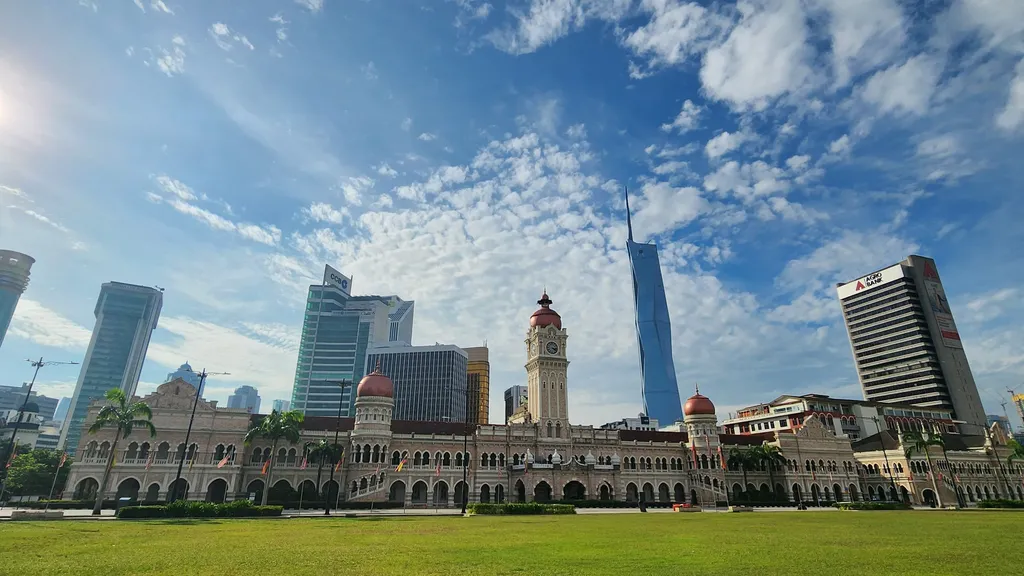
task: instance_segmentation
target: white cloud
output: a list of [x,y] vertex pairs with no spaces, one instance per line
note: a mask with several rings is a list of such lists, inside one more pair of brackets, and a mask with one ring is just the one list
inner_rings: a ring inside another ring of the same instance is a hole
[[0,193],[2,193],[21,198],[28,198],[25,194],[21,189],[8,186],[4,185],[0,185]]
[[849,135],[845,134],[844,135],[830,143],[828,147],[828,152],[833,155],[842,156],[848,153],[852,146]]
[[185,69],[185,50],[184,52],[185,40],[180,36],[174,36],[172,39],[172,46],[170,51],[160,48],[161,55],[157,60],[157,64],[160,70],[169,77],[183,73]]
[[947,134],[926,139],[920,142],[917,147],[917,155],[935,158],[945,158],[956,154],[960,148],[956,138],[952,134]]
[[[751,163],[740,163],[736,161],[729,161],[718,167],[716,171],[705,176],[703,184],[706,190],[715,192],[722,196],[726,196],[731,193],[745,203],[750,204],[763,197],[787,192],[790,187],[788,176],[784,170],[773,166],[763,161],[758,160]],[[770,206],[766,204],[759,204],[762,210],[770,210]]]
[[[151,8],[158,12],[162,12],[167,14],[174,15],[174,12],[161,0],[153,0],[151,3]],[[137,0],[135,4],[140,4]]]
[[394,169],[386,162],[383,162],[375,168],[376,172],[381,175],[393,178],[398,176],[398,172]]
[[327,222],[337,224],[341,224],[344,218],[348,215],[346,209],[339,210],[326,203],[320,202],[316,202],[304,210],[307,216],[316,222]]
[[324,0],[294,0],[295,3],[305,8],[311,12],[315,13],[321,11],[324,4]]
[[683,134],[698,127],[701,113],[703,112],[704,108],[695,104],[690,100],[686,99],[683,104],[680,111],[674,120],[670,123],[660,125],[662,131],[669,132],[677,131],[679,134]]
[[246,36],[235,33],[224,23],[218,22],[210,26],[208,32],[218,46],[223,50],[228,51],[232,50],[234,46],[233,42],[237,42],[250,50],[254,50],[252,43],[248,40]]
[[44,224],[45,224],[63,233],[70,233],[70,230],[61,224],[42,214],[34,210],[15,207],[20,210],[25,214]]
[[165,198],[150,192],[146,197],[151,201],[158,203],[164,203],[181,213],[190,216],[211,228],[217,230],[235,233],[244,238],[266,245],[277,245],[281,239],[281,230],[272,225],[263,226],[242,222],[235,222],[215,213],[185,201],[178,197]]
[[408,132],[411,128],[413,123],[412,119],[407,117],[408,118],[403,119],[400,125],[401,129]]
[[710,97],[725,101],[739,109],[764,109],[770,101],[789,93],[801,93],[807,91],[816,81],[811,64],[814,53],[807,43],[808,33],[800,0],[739,0],[738,9],[743,18],[723,42],[706,51],[700,76],[704,89]]
[[837,86],[845,86],[853,77],[887,63],[898,53],[906,38],[901,9],[895,0],[813,0],[809,3],[814,7],[825,10],[828,15],[834,76]]
[[145,13],[145,8],[142,2],[142,0],[133,0],[134,4],[144,13]]
[[28,298],[22,297],[19,302],[9,328],[7,338],[14,336],[34,343],[38,345],[74,351],[84,351],[88,346],[91,336],[91,331],[84,328],[62,315],[46,307],[37,301]]
[[727,131],[724,131],[708,141],[705,147],[705,152],[709,159],[716,159],[734,150],[737,150],[744,143],[753,139],[752,135],[744,131],[731,133]]
[[361,67],[361,69],[365,77],[369,80],[375,80],[379,78],[379,75],[376,66],[372,60],[365,65]]
[[432,133],[421,133],[418,137],[418,139],[425,142],[429,142],[434,140],[438,137]]
[[641,201],[637,202],[634,217],[634,229],[649,237],[673,230],[694,220],[708,209],[708,205],[698,189],[691,187],[674,187],[666,183],[645,183],[641,189]]
[[571,32],[581,29],[589,18],[608,21],[617,21],[627,14],[632,0],[531,0],[528,10],[510,9],[516,24],[511,28],[504,28],[492,31],[486,37],[497,49],[513,54],[528,54],[554,42]]
[[158,185],[165,193],[172,194],[185,201],[193,201],[198,199],[194,191],[189,187],[183,183],[166,175],[160,175],[155,178]]
[[865,84],[862,94],[864,100],[875,105],[881,113],[909,113],[920,115],[926,113],[941,72],[941,63],[933,57],[923,53],[910,58],[901,64],[895,65],[874,74]]
[[1013,131],[1019,128],[1024,122],[1024,58],[1018,64],[1016,68],[1016,75],[1010,83],[1009,92],[1005,106],[997,116],[995,122],[998,127],[1006,131]]
[[[648,23],[627,35],[622,42],[636,54],[648,57],[653,65],[677,65],[703,49],[729,25],[728,19],[720,16],[695,2],[687,2],[680,0],[643,0],[640,5],[641,9],[651,16]],[[631,65],[631,76],[635,65]]]

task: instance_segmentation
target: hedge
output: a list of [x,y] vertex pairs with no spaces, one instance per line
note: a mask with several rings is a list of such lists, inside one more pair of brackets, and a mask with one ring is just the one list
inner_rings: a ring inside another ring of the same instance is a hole
[[238,500],[227,504],[221,504],[193,501],[175,501],[168,505],[146,506],[128,506],[120,509],[117,514],[118,518],[182,518],[227,517],[247,517],[280,516],[283,510],[282,506],[261,506],[253,505],[249,500]]
[[[40,509],[47,508],[53,510],[80,509],[93,509],[95,500],[50,500],[47,507],[47,500],[39,500],[31,502],[11,502],[7,504],[10,506],[25,509]],[[103,501],[102,506],[103,509],[115,509],[117,506],[117,500],[108,499]]]
[[987,500],[981,500],[978,504],[978,508],[1024,508],[1024,501],[1009,500],[1003,499],[991,499]]
[[840,510],[912,510],[910,504],[885,502],[843,502],[841,503],[836,503],[832,505]]
[[497,504],[476,503],[468,505],[467,509],[470,514],[493,515],[528,515],[551,514],[576,514],[575,506],[568,504],[547,504],[533,502],[535,503],[519,503]]

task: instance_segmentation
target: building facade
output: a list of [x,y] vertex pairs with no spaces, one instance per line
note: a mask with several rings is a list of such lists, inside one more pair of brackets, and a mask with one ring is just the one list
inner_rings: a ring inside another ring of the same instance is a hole
[[394,419],[415,421],[452,422],[465,422],[477,416],[478,406],[471,403],[468,375],[468,355],[465,350],[453,345],[411,346],[401,342],[372,348],[367,353],[366,373],[375,367],[395,383]]
[[35,261],[32,257],[22,253],[8,250],[0,250],[0,346],[2,346],[5,335],[12,319],[19,300],[28,285],[31,268]]
[[504,401],[505,421],[507,422],[521,407],[527,405],[528,395],[528,391],[526,386],[520,385],[514,385],[504,391]]
[[414,302],[402,300],[396,296],[351,296],[351,280],[327,266],[324,283],[309,288],[290,406],[308,416],[335,416],[341,403],[342,415],[351,416],[354,399],[353,385],[364,375],[366,352],[370,347],[393,341],[411,344]]
[[659,429],[659,424],[656,419],[652,419],[644,414],[640,414],[635,418],[625,418],[618,421],[607,423],[601,426],[602,429],[631,430],[644,430],[655,431]]
[[486,345],[479,347],[468,347],[464,349],[468,357],[467,372],[470,394],[470,406],[477,406],[477,414],[470,414],[470,423],[477,424],[489,424],[489,351]]
[[654,243],[634,243],[627,194],[626,200],[628,235],[626,245],[630,263],[636,324],[643,403],[645,414],[666,426],[682,419],[681,404],[673,357],[670,320],[657,247]]
[[994,424],[1002,428],[1007,435],[1012,437],[1013,431],[1011,423],[1008,417],[1000,415],[986,415],[987,426],[991,427]]
[[908,404],[952,410],[956,418],[975,426],[986,426],[985,412],[951,311],[933,259],[913,255],[899,263],[850,282],[836,285],[860,381],[866,400]]
[[233,409],[243,409],[252,414],[258,414],[261,406],[261,398],[257,389],[248,385],[244,385],[235,389],[234,393],[228,397],[227,407]]
[[[26,396],[29,392],[27,383],[20,386],[0,386],[0,412],[11,410],[18,410],[26,400]],[[58,419],[56,414],[59,400],[38,394],[32,390],[28,402],[38,405],[38,414],[45,421],[55,420]]]
[[[194,372],[188,361],[180,366],[177,370],[168,374],[167,375],[164,381],[169,382],[176,379],[180,379],[200,389],[200,395],[202,395],[203,391],[200,380],[201,380],[200,375]],[[205,381],[202,385],[205,386]]]
[[272,410],[280,413],[282,412],[286,412],[290,410],[290,401],[278,399],[273,401],[272,406]]
[[[215,402],[200,401],[190,447],[183,444],[194,388],[181,380],[165,384],[143,399],[152,406],[158,435],[153,439],[137,430],[114,446],[114,431],[108,429],[81,439],[81,456],[72,464],[64,499],[95,498],[108,454],[116,448],[118,465],[113,469],[105,498],[121,496],[153,501],[166,499],[179,460],[188,462],[179,488],[190,499],[216,501],[256,497],[269,485],[269,499],[294,507],[299,497],[332,499],[339,504],[377,502],[409,507],[453,507],[468,502],[594,500],[659,503],[683,502],[703,506],[766,501],[828,505],[833,502],[866,499],[944,505],[997,497],[1024,499],[1024,464],[1006,464],[1006,437],[997,426],[976,437],[942,433],[947,452],[936,449],[926,455],[909,449],[901,437],[886,430],[854,442],[823,423],[818,413],[807,417],[799,428],[744,434],[722,432],[711,400],[697,392],[684,403],[684,422],[679,432],[598,428],[571,424],[568,409],[568,333],[546,295],[531,319],[525,342],[528,400],[507,425],[396,420],[397,383],[377,369],[363,377],[357,388],[355,418],[309,417],[302,423],[300,442],[278,445],[273,453],[270,442],[241,443],[246,430],[264,417],[217,407]],[[327,469],[303,454],[305,443],[336,437],[345,451],[333,482]],[[765,444],[778,447],[783,459],[774,465],[743,471],[728,454]],[[93,419],[100,408],[98,401],[88,408]]]
[[62,431],[61,442],[72,456],[77,448],[87,409],[93,399],[102,398],[109,389],[118,388],[130,396],[135,392],[149,345],[152,332],[156,327],[162,307],[163,293],[160,289],[117,282],[103,284],[94,312],[96,321]]

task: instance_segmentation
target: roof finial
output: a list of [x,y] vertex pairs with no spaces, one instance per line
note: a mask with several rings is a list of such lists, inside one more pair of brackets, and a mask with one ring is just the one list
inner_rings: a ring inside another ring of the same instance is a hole
[[695,391],[697,395],[700,395],[699,388],[699,383],[695,382]]
[[376,361],[375,370],[373,371],[379,373],[380,371],[380,361],[379,357]]
[[625,202],[627,215],[628,241],[633,242],[633,236],[631,224],[631,218],[628,200],[628,189],[625,185],[624,188]]

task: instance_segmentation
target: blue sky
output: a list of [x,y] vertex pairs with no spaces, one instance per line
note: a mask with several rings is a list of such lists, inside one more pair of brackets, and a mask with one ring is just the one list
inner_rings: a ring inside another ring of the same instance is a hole
[[[814,392],[861,397],[833,286],[917,252],[936,258],[988,412],[1000,412],[1006,386],[1024,387],[1024,226],[1024,59],[1024,4],[1007,0],[751,0],[705,3],[670,0],[521,0],[507,3],[472,0],[267,0],[249,1],[53,0],[0,6],[0,247],[28,252],[39,260],[0,354],[0,371],[11,385],[32,376],[24,358],[81,359],[88,341],[99,284],[111,280],[166,287],[164,308],[142,377],[143,393],[183,361],[232,374],[209,381],[209,397],[223,401],[237,384],[258,386],[266,404],[290,395],[305,292],[327,261],[353,277],[355,293],[394,293],[417,300],[414,342],[491,346],[493,418],[499,417],[501,390],[525,381],[523,337],[535,301],[546,286],[569,331],[572,420],[597,424],[639,412],[640,401],[621,187],[632,189],[635,234],[660,244],[673,327],[676,365],[684,398],[695,381],[725,412],[784,393]],[[77,370],[53,366],[40,375],[42,392],[70,396]]]

